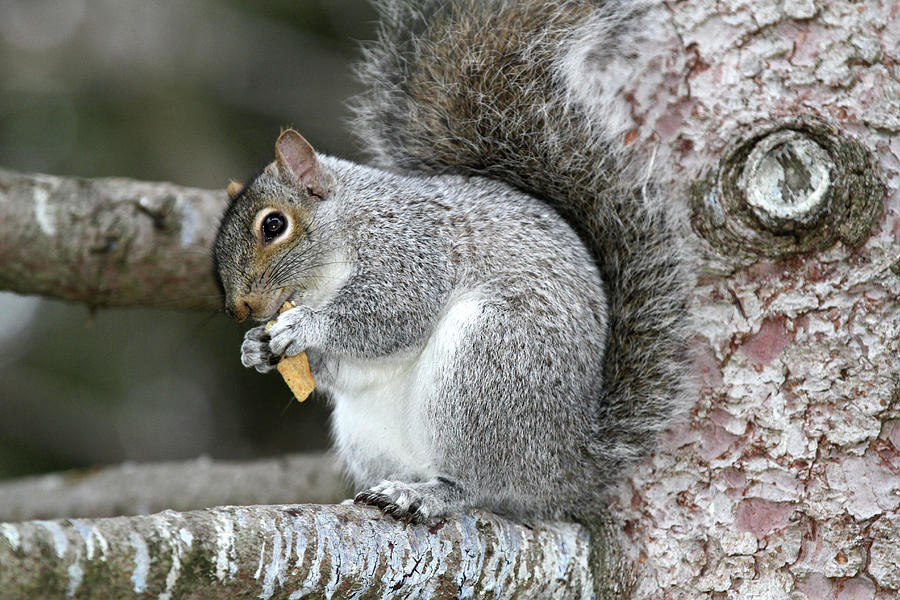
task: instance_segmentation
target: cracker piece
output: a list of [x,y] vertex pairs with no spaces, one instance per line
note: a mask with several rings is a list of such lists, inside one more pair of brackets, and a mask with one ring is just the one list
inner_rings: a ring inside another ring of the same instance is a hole
[[[299,402],[302,402],[309,397],[316,385],[311,373],[306,353],[302,352],[293,356],[283,357],[277,365],[277,369]],[[280,311],[282,313],[294,307],[293,303],[285,302]],[[275,322],[270,320],[266,326],[267,332]]]

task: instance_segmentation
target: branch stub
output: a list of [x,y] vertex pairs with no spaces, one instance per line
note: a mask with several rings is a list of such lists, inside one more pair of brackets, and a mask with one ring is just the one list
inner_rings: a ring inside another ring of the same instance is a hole
[[739,181],[748,205],[763,226],[771,231],[782,233],[814,226],[818,218],[829,204],[831,175],[836,166],[825,150],[811,139],[795,130],[781,130],[767,136],[758,141],[747,158]]
[[835,126],[815,117],[805,116],[788,120],[773,128],[740,142],[712,169],[693,183],[690,190],[691,223],[695,232],[707,241],[727,268],[748,266],[763,258],[783,259],[798,254],[829,248],[839,241],[852,248],[863,243],[882,214],[884,187],[870,152],[858,142],[846,136]]

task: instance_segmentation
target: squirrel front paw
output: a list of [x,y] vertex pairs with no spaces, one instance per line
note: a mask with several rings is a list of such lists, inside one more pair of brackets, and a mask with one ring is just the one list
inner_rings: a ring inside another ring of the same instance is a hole
[[269,329],[269,350],[277,356],[292,356],[307,350],[312,343],[313,323],[313,317],[312,310],[306,306],[298,306],[280,314]]
[[279,361],[280,355],[273,353],[270,348],[270,335],[266,330],[266,326],[262,325],[251,329],[246,332],[241,348],[241,361],[244,366],[250,368],[255,368],[258,372],[263,373],[271,371]]

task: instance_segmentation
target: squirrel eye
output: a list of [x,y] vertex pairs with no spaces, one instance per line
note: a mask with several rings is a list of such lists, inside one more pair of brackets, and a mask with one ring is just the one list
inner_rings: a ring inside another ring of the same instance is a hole
[[262,232],[262,236],[265,242],[269,242],[283,233],[286,228],[287,222],[287,218],[281,212],[272,212],[263,219],[261,227]]

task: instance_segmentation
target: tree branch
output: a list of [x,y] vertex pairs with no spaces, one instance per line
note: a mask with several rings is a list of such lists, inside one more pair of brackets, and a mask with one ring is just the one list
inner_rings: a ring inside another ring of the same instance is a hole
[[35,521],[0,526],[0,599],[31,597],[51,598],[148,597],[189,599],[235,597],[284,598],[319,597],[455,598],[459,597],[586,598],[594,593],[590,537],[582,526],[564,523],[523,525],[477,510],[431,525],[403,525],[375,509],[340,505],[284,505],[274,506],[227,507],[184,513],[169,511],[149,516],[85,520]]
[[99,306],[159,306],[173,308],[218,309],[221,303],[219,291],[214,278],[211,250],[220,217],[228,202],[224,191],[201,190],[164,183],[148,183],[119,178],[91,179],[22,174],[0,169],[0,289],[26,294],[37,294]]
[[0,483],[0,521],[13,521],[67,517],[99,517],[153,513],[166,509],[191,510],[229,504],[239,505],[307,502],[312,503],[335,503],[347,498],[350,492],[345,485],[340,469],[333,455],[309,453],[247,462],[214,461],[204,458],[189,461],[118,465],[91,471],[72,471],[25,478]]

